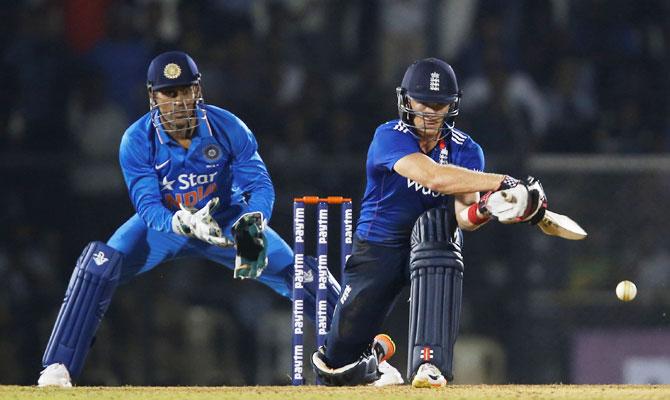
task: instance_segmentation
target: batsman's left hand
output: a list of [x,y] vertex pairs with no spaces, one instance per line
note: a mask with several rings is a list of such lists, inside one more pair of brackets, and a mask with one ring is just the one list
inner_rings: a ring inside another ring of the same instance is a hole
[[242,215],[232,227],[232,233],[235,239],[237,252],[235,261],[234,278],[258,278],[262,273],[268,263],[267,252],[267,239],[264,233],[264,220],[262,212],[250,212]]
[[504,224],[511,224],[523,222],[528,222],[535,225],[542,217],[547,207],[547,199],[541,184],[538,180],[532,177],[528,177],[523,181],[519,181],[514,185],[505,189],[494,192],[490,192],[483,196],[479,204],[479,209],[480,213],[494,217],[500,222]]

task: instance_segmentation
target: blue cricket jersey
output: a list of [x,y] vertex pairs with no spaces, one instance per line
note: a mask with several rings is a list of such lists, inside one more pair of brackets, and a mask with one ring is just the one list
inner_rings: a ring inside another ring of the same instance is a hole
[[206,117],[195,130],[189,149],[185,149],[160,128],[155,128],[151,119],[159,117],[154,113],[147,113],[128,128],[122,138],[119,156],[121,167],[131,200],[136,211],[148,227],[163,232],[172,232],[171,219],[181,202],[187,207],[202,208],[212,197],[219,197],[220,205],[213,215],[225,231],[244,212],[260,211],[269,221],[274,201],[274,190],[266,167],[257,151],[258,145],[249,128],[238,117],[223,109],[209,105],[201,105],[197,115]]
[[[360,239],[392,246],[407,246],[413,225],[418,217],[426,210],[447,204],[449,196],[437,193],[408,178],[402,176],[394,171],[393,167],[398,160],[412,153],[421,152],[418,139],[411,134],[410,129],[401,120],[393,120],[378,126],[368,151],[366,166],[367,183],[356,231]],[[448,136],[439,142],[437,146],[427,155],[440,164],[450,164],[474,170],[484,171],[484,156],[481,147],[465,133],[454,129]]]

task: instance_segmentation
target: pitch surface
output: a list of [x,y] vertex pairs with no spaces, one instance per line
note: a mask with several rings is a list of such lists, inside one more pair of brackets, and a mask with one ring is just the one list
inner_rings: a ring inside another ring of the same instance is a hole
[[280,387],[256,386],[238,387],[76,387],[71,389],[43,388],[24,386],[0,386],[0,399],[29,399],[73,400],[84,399],[109,400],[113,399],[136,400],[225,400],[229,399],[252,400],[350,400],[354,399],[371,400],[383,399],[394,400],[433,399],[466,400],[494,399],[498,400],[511,399],[553,399],[568,400],[605,399],[609,400],[670,399],[670,386],[658,385],[642,385],[638,386],[626,385],[453,385],[440,389],[415,389],[408,386],[380,388],[365,387],[343,388],[330,388],[313,386],[295,387],[284,386]]

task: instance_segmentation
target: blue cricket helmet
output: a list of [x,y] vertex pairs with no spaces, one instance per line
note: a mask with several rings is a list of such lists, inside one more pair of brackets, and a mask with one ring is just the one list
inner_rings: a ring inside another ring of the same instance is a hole
[[151,90],[158,90],[171,87],[192,85],[200,82],[201,75],[198,70],[197,66],[192,58],[184,52],[178,51],[169,51],[156,56],[151,62],[148,68],[147,75],[147,87]]
[[[186,53],[179,51],[170,51],[158,55],[150,63],[147,73],[147,87],[149,94],[149,104],[152,115],[151,120],[156,129],[160,128],[169,134],[181,137],[190,137],[200,123],[206,120],[206,110],[200,106],[203,104],[202,91],[200,83],[201,75],[193,59]],[[190,87],[190,98],[169,98],[161,103],[158,103],[154,92],[163,89],[184,86]],[[186,117],[180,116],[184,112],[188,113]]]
[[421,102],[446,104],[454,102],[459,96],[459,90],[455,74],[451,66],[442,60],[435,58],[428,58],[417,61],[410,65],[406,71],[401,84],[401,88],[405,90],[406,94],[412,98]]

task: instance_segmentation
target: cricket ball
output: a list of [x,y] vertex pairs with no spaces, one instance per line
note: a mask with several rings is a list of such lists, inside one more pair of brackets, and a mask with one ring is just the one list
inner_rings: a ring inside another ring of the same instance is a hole
[[622,301],[626,302],[631,301],[636,297],[637,291],[636,285],[632,281],[625,280],[618,283],[616,287],[616,294],[618,298]]

